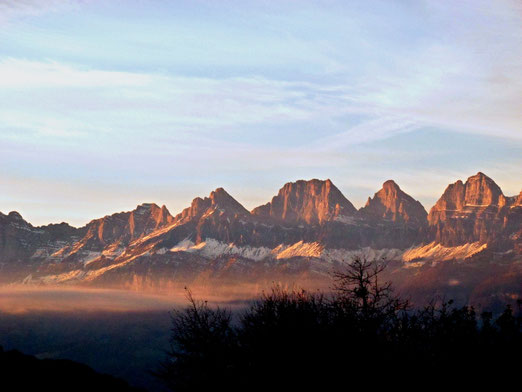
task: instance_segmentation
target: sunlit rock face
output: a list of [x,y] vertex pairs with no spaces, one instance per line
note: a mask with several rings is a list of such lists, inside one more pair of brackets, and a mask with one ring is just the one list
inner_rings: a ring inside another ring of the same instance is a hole
[[392,180],[387,181],[358,212],[330,180],[299,181],[286,184],[270,202],[250,212],[222,188],[218,188],[207,197],[198,197],[174,218],[166,208],[151,204],[141,204],[132,211],[122,212],[96,219],[77,229],[65,224],[34,227],[15,212],[0,215],[0,279],[54,284],[63,283],[108,284],[115,281],[127,286],[131,278],[141,282],[177,280],[188,277],[205,279],[210,276],[242,278],[248,276],[253,279],[262,276],[269,280],[278,274],[324,274],[337,264],[349,260],[361,252],[368,257],[385,257],[410,267],[426,261],[433,262],[453,260],[486,260],[501,259],[503,263],[522,259],[522,194],[506,198],[499,187],[486,175],[479,173],[465,182],[459,181],[449,186],[428,215],[422,205],[406,193]]
[[[12,212],[8,215],[0,214],[0,267],[4,276],[13,272],[13,268],[20,270],[31,269],[33,272],[49,268],[55,271],[62,272],[77,264],[84,266],[89,265],[97,266],[124,252],[125,248],[134,240],[154,231],[172,222],[173,218],[165,207],[160,207],[154,204],[142,204],[133,211],[118,213],[98,219],[92,221],[82,228],[74,228],[65,223],[34,227],[23,219],[17,212]],[[18,266],[12,262],[21,262]]]
[[132,211],[116,213],[91,221],[81,230],[85,232],[81,239],[60,249],[50,256],[56,260],[64,262],[80,262],[84,264],[99,262],[119,254],[133,241],[165,226],[171,223],[174,219],[165,206],[160,207],[152,203],[145,203],[138,206]]
[[227,242],[241,242],[244,224],[250,219],[250,212],[245,208],[222,188],[219,188],[210,193],[209,197],[202,198],[198,197],[193,200],[190,207],[185,209],[175,217],[172,229],[165,234],[165,244],[169,246],[182,240],[187,238],[199,243],[203,241],[207,238],[213,238]]
[[218,188],[207,197],[204,198],[198,197],[193,200],[190,207],[185,209],[175,217],[174,221],[179,224],[185,223],[205,217],[216,211],[222,212],[229,217],[237,217],[251,215],[248,211],[222,188]]
[[428,215],[428,219],[435,241],[446,246],[455,246],[475,242],[485,243],[496,241],[504,235],[510,235],[504,231],[508,228],[508,222],[513,221],[517,211],[515,211],[517,198],[506,198],[496,183],[490,178],[479,172],[464,183],[460,180],[453,184],[449,185]]
[[285,184],[273,198],[271,202],[256,208],[252,212],[253,215],[291,224],[303,223],[308,224],[320,224],[344,216],[348,217],[356,215],[356,209],[352,204],[338,189],[329,179],[325,181],[314,179],[309,181],[300,180],[300,181]]
[[87,234],[85,240],[88,241],[92,240],[102,246],[104,246],[118,241],[124,244],[151,232],[174,221],[174,219],[165,206],[160,207],[155,204],[146,203],[138,206],[135,210],[128,212],[122,212],[91,221],[87,226]]
[[383,184],[382,189],[375,193],[373,198],[369,198],[365,206],[359,210],[358,215],[360,230],[361,240],[364,245],[375,249],[388,248],[395,248],[404,249],[426,241],[427,213],[420,203],[404,192],[400,188],[393,180],[388,180]]
[[392,180],[388,180],[383,185],[382,189],[375,193],[374,198],[369,198],[365,206],[361,209],[361,213],[369,217],[376,219],[381,219],[397,223],[402,223],[418,227],[423,227],[427,226],[427,213],[422,204],[401,190],[399,186]]
[[490,178],[480,172],[470,178],[464,183],[460,180],[448,186],[441,197],[431,210],[428,218],[431,226],[441,221],[445,221],[460,214],[473,212],[490,213],[506,205],[506,199],[497,184]]

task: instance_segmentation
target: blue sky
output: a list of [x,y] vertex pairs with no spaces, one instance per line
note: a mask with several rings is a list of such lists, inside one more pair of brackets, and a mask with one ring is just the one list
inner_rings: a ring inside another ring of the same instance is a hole
[[0,1],[0,211],[17,210],[34,224],[64,221],[83,226],[89,219],[132,208],[142,202],[165,203],[174,214],[189,204],[194,196],[203,196],[221,185],[249,209],[269,200],[285,182],[303,178],[330,178],[357,207],[392,177],[407,192],[430,208],[448,184],[482,171],[494,178],[508,196],[521,192],[522,175],[522,7],[518,1],[499,0],[447,1],[123,1]]

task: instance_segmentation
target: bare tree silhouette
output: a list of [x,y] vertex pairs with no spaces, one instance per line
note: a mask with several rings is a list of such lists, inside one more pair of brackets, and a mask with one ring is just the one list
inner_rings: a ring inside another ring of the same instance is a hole
[[406,368],[408,373],[405,389],[417,389],[429,380],[431,385],[460,381],[468,386],[478,386],[482,376],[494,377],[498,381],[506,379],[505,375],[516,374],[517,359],[522,348],[521,318],[509,307],[497,318],[485,311],[479,319],[471,306],[457,307],[450,301],[439,303],[434,301],[421,309],[412,309],[409,303],[395,294],[390,283],[380,277],[386,266],[385,260],[377,262],[355,257],[344,269],[334,273],[334,292],[330,294],[300,290],[288,291],[276,286],[240,312],[234,313],[197,300],[188,292],[189,307],[173,312],[172,344],[166,360],[158,373],[172,390],[178,391],[223,388],[230,390],[261,389],[308,389],[319,384],[318,390],[332,388],[337,385],[353,386],[354,382],[362,382],[369,388],[386,388],[398,378],[405,379]]

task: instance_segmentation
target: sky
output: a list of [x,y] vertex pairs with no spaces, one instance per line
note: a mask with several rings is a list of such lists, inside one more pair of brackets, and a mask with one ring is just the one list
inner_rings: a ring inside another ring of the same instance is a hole
[[268,1],[52,0],[0,0],[0,212],[18,211],[34,225],[66,221],[78,227],[104,215],[132,209],[144,202],[164,203],[174,215],[189,205],[194,196],[207,196],[214,188],[223,187],[249,210],[270,200],[284,183],[298,179],[329,178],[357,208],[381,188],[382,183],[391,178],[429,210],[448,184],[481,171],[494,179],[507,196],[520,193],[522,185],[522,2],[515,0]]

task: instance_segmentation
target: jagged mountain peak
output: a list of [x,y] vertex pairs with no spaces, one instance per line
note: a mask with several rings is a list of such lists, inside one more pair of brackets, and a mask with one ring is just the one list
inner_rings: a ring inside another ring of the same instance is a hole
[[465,184],[465,201],[467,205],[483,206],[488,205],[495,205],[502,206],[506,204],[506,201],[501,189],[491,178],[480,172],[477,173],[477,174],[468,178]]
[[11,218],[11,219],[22,220],[23,220],[23,218],[19,212],[15,211],[10,211],[7,216]]
[[161,208],[156,204],[154,203],[143,203],[138,205],[137,206],[135,210],[149,210]]
[[173,218],[165,205],[160,206],[154,203],[142,203],[135,208],[131,213],[134,214],[149,214],[157,219],[163,219],[170,222]]
[[[21,214],[16,211],[11,211],[6,215],[2,213],[0,213],[0,224],[3,224],[8,225],[12,227],[31,229],[34,227],[22,217]],[[1,241],[1,234],[0,236],[0,243]],[[2,230],[2,227],[0,227],[0,230]],[[0,249],[1,251],[1,247],[0,245]]]
[[211,202],[209,198],[195,197],[192,202],[190,206],[186,208],[175,217],[175,222],[182,222],[191,220],[195,218],[203,215],[208,208],[210,208]]
[[211,210],[221,210],[225,213],[235,215],[237,214],[242,215],[251,215],[246,208],[245,208],[227,192],[222,188],[220,187],[210,193],[209,197],[202,198],[198,197],[194,198],[190,206],[185,209],[174,218],[176,222],[181,223],[201,218],[205,214]]
[[469,186],[473,184],[474,183],[481,183],[481,186],[492,189],[497,190],[501,192],[500,187],[496,184],[494,180],[485,174],[481,172],[476,172],[478,173],[467,178],[465,185]]
[[428,220],[435,233],[435,240],[443,244],[452,246],[475,241],[485,243],[497,235],[503,226],[496,223],[504,221],[509,211],[505,207],[512,202],[512,198],[506,198],[498,185],[489,177],[482,172],[478,173],[468,178],[464,184],[461,180],[449,185],[429,213]]
[[309,224],[322,223],[334,219],[339,216],[348,216],[356,214],[356,210],[350,201],[348,201],[330,179],[325,180],[313,179],[286,183],[279,191],[277,195],[273,197],[272,201],[253,210],[251,214],[262,217],[268,217],[290,223],[298,223],[300,222]]
[[248,210],[244,207],[228,193],[221,187],[210,193],[209,199],[212,201],[212,206],[222,209],[226,210],[227,212],[243,214],[249,214]]
[[110,244],[119,243],[125,244],[166,225],[173,222],[174,218],[165,207],[160,207],[154,203],[144,203],[137,206],[134,210],[117,213],[93,220],[87,224],[85,228],[86,232],[85,236],[80,242],[88,248],[96,249]]
[[391,179],[386,181],[385,181],[382,186],[382,189],[389,190],[400,190],[400,189],[399,185],[393,180]]
[[[390,250],[392,257],[400,257],[400,252],[422,243],[442,257],[456,254],[448,248],[459,246],[466,255],[471,251],[488,249],[503,258],[521,257],[522,194],[506,198],[493,180],[480,172],[463,181],[459,180],[449,185],[430,214],[430,226],[425,228],[426,212],[420,203],[405,193],[394,180],[384,181],[381,189],[368,199],[367,205],[358,212],[331,180],[311,179],[286,183],[268,203],[249,212],[222,188],[217,188],[206,197],[196,197],[187,209],[173,218],[165,207],[152,203],[139,204],[134,210],[105,216],[77,229],[64,224],[33,227],[17,213],[0,214],[0,266],[23,267],[19,275],[23,278],[31,274],[47,274],[55,279],[80,279],[91,283],[90,277],[100,276],[100,282],[111,282],[115,276],[125,284],[141,274],[148,279],[149,273],[157,275],[159,279],[170,279],[166,271],[172,271],[172,279],[182,278],[187,271],[206,265],[219,273],[239,267],[241,271],[255,265],[265,268],[273,261],[279,263],[280,256],[311,259],[318,257],[324,260],[344,260],[364,248],[376,256],[382,250]],[[266,260],[268,263],[251,263],[250,260]],[[7,276],[3,268],[0,278]]]
[[478,173],[468,178],[464,184],[460,179],[447,187],[443,194],[431,209],[429,218],[431,223],[436,218],[437,212],[444,211],[461,211],[466,208],[481,207],[487,207],[491,206],[502,207],[506,204],[506,200],[500,188],[492,179],[481,172]]
[[331,180],[330,179],[322,180],[317,178],[313,178],[308,180],[300,179],[299,179],[295,181],[290,181],[284,184],[283,188],[287,187],[291,187],[300,184],[308,184],[321,185],[326,184],[331,185],[333,184]]
[[[410,196],[403,192],[397,183],[393,180],[388,180],[383,183],[382,188],[373,196],[379,195],[381,198],[385,196],[389,198],[391,197],[398,198],[409,198],[413,200]],[[373,199],[369,198],[370,202]]]
[[157,204],[153,203],[143,203],[139,205],[133,210],[129,212],[132,214],[155,214],[162,210],[161,209]]
[[2,218],[5,222],[22,227],[33,227],[30,223],[25,220],[19,212],[15,211],[10,211],[7,215],[3,214],[0,213],[0,218]]
[[467,181],[479,180],[481,180],[483,179],[490,182],[494,182],[492,179],[482,172],[478,171],[475,175],[470,176]]
[[126,220],[130,217],[143,216],[146,218],[152,217],[154,218],[165,214],[164,218],[168,220],[168,216],[171,216],[168,210],[165,206],[161,207],[154,203],[143,203],[136,206],[133,210],[120,212],[107,215],[101,218],[94,219],[86,225],[89,226],[102,222],[106,222]]
[[374,198],[369,198],[365,206],[361,210],[361,214],[375,218],[380,218],[395,222],[404,222],[418,226],[425,226],[427,223],[427,213],[421,203],[404,192],[394,180],[386,180],[383,184],[381,189],[375,193]]

